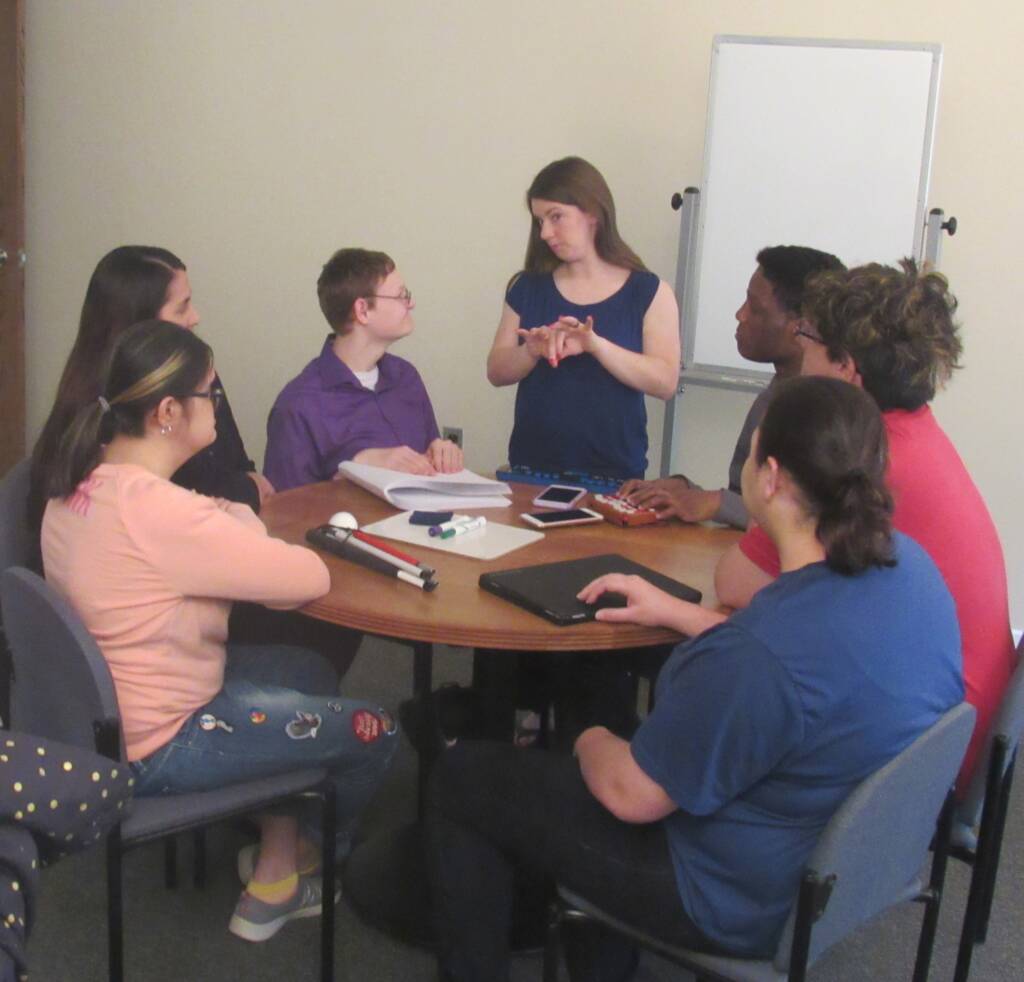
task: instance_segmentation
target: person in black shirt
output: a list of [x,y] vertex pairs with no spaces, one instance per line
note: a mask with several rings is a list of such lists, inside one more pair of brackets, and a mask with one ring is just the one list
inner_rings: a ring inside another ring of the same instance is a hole
[[[125,329],[140,321],[157,318],[194,330],[199,321],[184,263],[170,251],[158,247],[129,245],[117,247],[100,260],[89,282],[79,322],[78,333],[59,382],[55,402],[33,452],[28,510],[31,527],[38,533],[46,501],[44,492],[61,442],[73,417],[82,407],[98,397],[103,368],[114,341]],[[216,413],[217,438],[213,444],[182,467],[172,478],[175,483],[203,494],[251,505],[255,512],[274,489],[249,458],[225,394]],[[223,384],[216,378],[213,384],[223,392]]]

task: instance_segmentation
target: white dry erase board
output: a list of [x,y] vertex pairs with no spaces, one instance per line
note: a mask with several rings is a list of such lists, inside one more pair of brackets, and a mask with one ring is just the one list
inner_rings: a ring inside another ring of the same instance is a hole
[[849,266],[871,261],[890,262],[922,251],[941,62],[941,45],[719,36],[713,42],[703,173],[695,249],[686,274],[695,288],[688,291],[683,338],[686,381],[735,387],[737,383],[764,384],[772,369],[745,361],[735,349],[735,312],[743,301],[757,252],[766,245],[803,244],[834,253]]
[[485,527],[447,539],[429,536],[428,527],[410,524],[409,519],[411,512],[406,511],[363,527],[368,533],[414,545],[418,548],[433,549],[483,560],[494,559],[544,538],[543,532],[519,528],[489,521]]

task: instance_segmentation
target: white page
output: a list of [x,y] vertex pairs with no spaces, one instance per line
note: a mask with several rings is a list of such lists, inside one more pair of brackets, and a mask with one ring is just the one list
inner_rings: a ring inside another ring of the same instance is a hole
[[403,510],[450,510],[469,507],[484,508],[508,507],[508,500],[500,496],[512,493],[507,484],[483,477],[465,469],[456,473],[433,476],[422,476],[346,461],[339,466],[339,472],[365,489]]

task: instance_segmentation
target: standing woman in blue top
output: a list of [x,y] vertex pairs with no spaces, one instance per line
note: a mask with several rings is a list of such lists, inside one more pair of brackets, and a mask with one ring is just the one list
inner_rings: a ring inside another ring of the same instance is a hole
[[509,454],[510,463],[545,470],[575,470],[623,479],[643,476],[647,462],[645,394],[668,400],[675,392],[679,370],[678,308],[671,288],[648,269],[618,233],[612,194],[598,169],[579,157],[567,157],[543,167],[527,191],[527,204],[533,217],[523,270],[510,281],[501,318],[487,363],[488,379],[495,387],[519,383]]

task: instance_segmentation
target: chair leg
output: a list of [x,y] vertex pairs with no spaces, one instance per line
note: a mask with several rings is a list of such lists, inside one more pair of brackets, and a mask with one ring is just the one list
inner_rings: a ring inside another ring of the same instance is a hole
[[165,885],[167,889],[176,889],[177,885],[177,846],[175,836],[171,835],[164,839],[164,867]]
[[560,947],[560,934],[563,912],[562,902],[557,898],[550,903],[543,961],[543,982],[557,982],[558,972],[558,959]]
[[991,845],[986,859],[987,871],[985,886],[984,902],[975,939],[976,943],[983,943],[986,939],[988,925],[991,913],[1009,802],[1016,760],[1010,762],[1003,778],[1000,799],[1000,805],[994,825]]
[[980,928],[989,873],[987,866],[987,849],[976,853],[962,926],[954,975],[954,982],[966,982],[969,976],[973,948],[979,939]]
[[831,875],[823,879],[816,873],[809,871],[802,877],[797,903],[797,912],[790,951],[789,982],[804,982],[808,963],[812,928],[814,923],[822,914],[827,904],[835,882],[835,876]]
[[122,982],[123,976],[122,858],[120,825],[116,825],[107,837],[106,845],[108,928],[108,974],[109,982]]
[[955,803],[953,792],[949,791],[938,821],[929,885],[925,897],[925,911],[920,934],[913,978],[914,982],[927,982],[933,950],[949,853],[949,846]]
[[989,792],[982,818],[974,864],[963,922],[954,975],[954,982],[966,982],[969,976],[974,945],[985,942],[994,893],[1009,795],[1012,783],[1015,760],[1004,769],[1006,744],[1004,737],[998,737],[994,743],[990,761]]
[[194,849],[193,866],[193,885],[198,890],[205,889],[206,875],[206,865],[205,830],[200,828],[193,831],[193,845]]
[[333,782],[329,779],[323,784],[322,819],[322,855],[321,859],[322,879],[321,948],[321,982],[333,982],[334,972],[334,944],[336,848],[336,796]]

